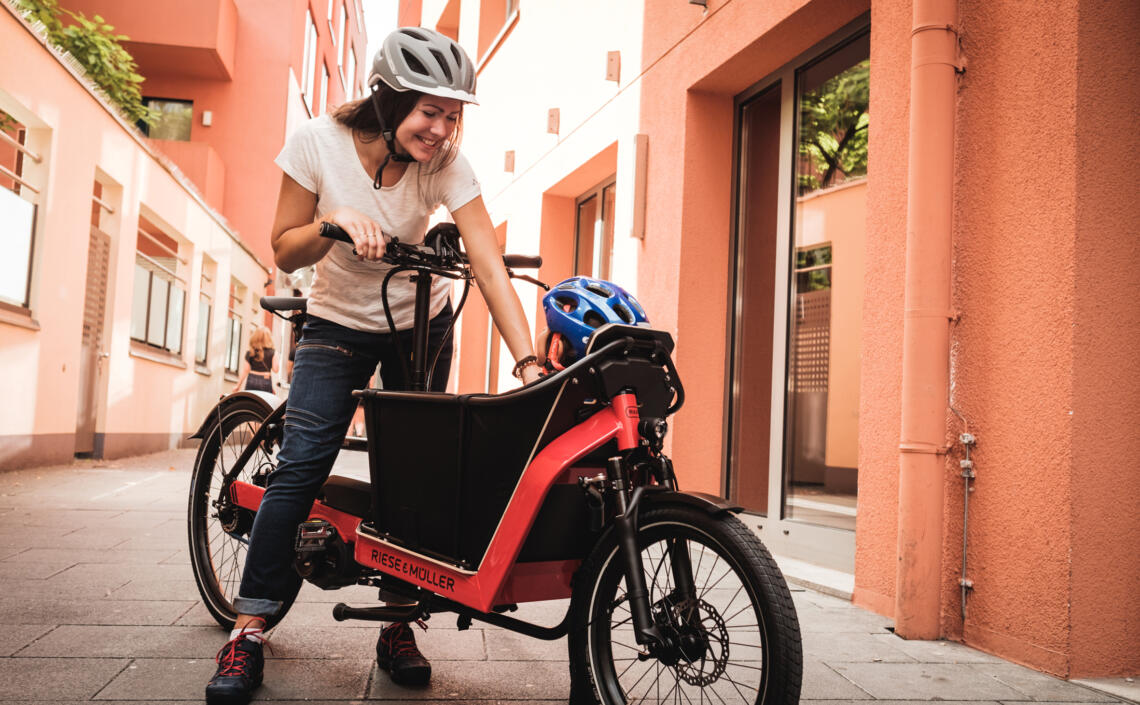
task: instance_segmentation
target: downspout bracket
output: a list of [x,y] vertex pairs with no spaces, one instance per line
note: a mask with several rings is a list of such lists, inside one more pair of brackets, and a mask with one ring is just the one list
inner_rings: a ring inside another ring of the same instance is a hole
[[924,443],[900,443],[899,448],[900,452],[905,453],[944,455],[950,452],[951,446],[947,445],[940,446]]

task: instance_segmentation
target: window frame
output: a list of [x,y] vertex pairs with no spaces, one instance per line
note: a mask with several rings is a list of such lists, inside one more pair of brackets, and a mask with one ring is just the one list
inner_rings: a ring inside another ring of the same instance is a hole
[[301,90],[304,103],[311,117],[315,114],[316,100],[316,76],[317,52],[319,44],[319,39],[311,9],[307,8],[301,81]]
[[[591,254],[591,265],[589,277],[607,280],[612,276],[614,221],[613,213],[606,211],[605,193],[611,188],[615,194],[613,208],[616,211],[616,174],[611,174],[575,199],[574,236],[572,258],[574,276],[588,276],[580,274],[578,266],[579,259],[581,224],[581,206],[593,198],[597,198],[598,206],[595,227],[594,250]],[[599,239],[603,244],[605,257],[600,259],[598,255]],[[597,223],[601,223],[601,232],[600,239],[597,230]],[[607,216],[609,225],[609,234],[607,239]]]
[[323,114],[328,112],[329,108],[329,87],[331,83],[331,74],[327,63],[323,61],[321,63],[323,75],[322,100],[319,113],[317,114]]
[[357,83],[356,79],[357,67],[357,63],[355,49],[355,42],[351,41],[347,45],[345,56],[348,60],[346,62],[347,66],[342,66],[342,84],[346,91],[345,100],[350,101],[355,99]]
[[[480,72],[485,64],[494,54],[517,23],[520,13],[520,0],[502,0],[504,8],[504,19],[497,32],[485,47],[477,47],[476,73]],[[484,24],[483,16],[488,0],[481,0],[480,13],[480,26]],[[482,34],[482,26],[479,33]]]
[[187,135],[184,139],[180,137],[173,138],[165,137],[155,137],[152,134],[156,126],[152,126],[141,120],[136,123],[141,132],[149,139],[161,139],[171,141],[177,141],[188,142],[192,141],[194,116],[194,102],[192,99],[172,98],[157,96],[142,96],[142,104],[149,109],[153,109],[151,103],[154,102],[183,104],[189,107],[190,115]]
[[[186,278],[178,269],[187,265],[187,259],[180,249],[184,244],[180,238],[164,231],[155,223],[144,216],[140,216],[140,221],[137,225],[137,237],[145,238],[174,258],[173,269],[142,251],[136,238],[134,287],[138,285],[137,275],[140,268],[147,274],[146,295],[143,312],[141,337],[136,336],[135,328],[140,312],[134,308],[138,290],[133,287],[130,335],[132,343],[142,345],[149,349],[159,350],[180,359],[185,349],[186,304],[188,297],[188,288]],[[163,306],[161,343],[153,341],[151,326],[155,318],[154,299],[156,278],[166,284],[166,294]],[[171,325],[173,292],[181,293],[181,300],[175,338],[171,335]],[[163,237],[173,240],[179,249],[171,248],[145,229],[143,219],[158,230]]]
[[[226,353],[223,363],[224,374],[236,379],[240,369],[242,345],[242,331],[244,324],[241,314],[240,307],[248,290],[239,280],[231,277],[227,321]],[[234,335],[236,323],[236,339]],[[230,366],[232,360],[233,366]]]
[[[208,368],[210,338],[211,340],[212,317],[214,306],[214,299],[211,291],[216,273],[216,264],[203,255],[199,280],[198,315],[198,324],[195,339],[194,361],[197,366],[203,368]],[[203,322],[202,309],[203,304],[205,304],[205,319]],[[199,357],[199,349],[203,354]]]
[[[27,264],[24,276],[24,285],[21,301],[8,297],[0,297],[0,311],[14,313],[30,319],[32,306],[33,281],[35,270],[37,235],[39,225],[41,188],[26,177],[27,160],[31,159],[35,164],[43,163],[43,157],[27,146],[33,128],[1,108],[0,113],[8,116],[17,127],[17,136],[13,137],[0,129],[1,139],[15,151],[15,162],[12,171],[0,164],[0,177],[13,182],[13,187],[0,187],[11,193],[13,197],[30,205],[30,220],[27,237]],[[24,192],[29,192],[30,198]]]
[[746,177],[743,168],[744,128],[741,108],[774,86],[780,86],[779,178],[776,205],[775,246],[771,367],[771,408],[770,427],[756,432],[769,434],[768,467],[768,511],[766,516],[748,508],[746,515],[763,520],[757,525],[758,534],[773,551],[785,552],[848,573],[853,573],[855,547],[853,531],[785,518],[786,436],[790,420],[785,392],[791,361],[788,348],[792,342],[789,321],[795,282],[795,234],[793,228],[798,191],[796,187],[797,139],[797,71],[871,30],[870,12],[864,13],[795,56],[734,98],[732,190],[732,278],[728,293],[726,344],[728,355],[725,378],[721,494],[732,499],[735,495],[734,435],[740,412],[734,389],[740,384],[742,357],[740,332],[746,311],[742,307],[744,292],[745,187]]

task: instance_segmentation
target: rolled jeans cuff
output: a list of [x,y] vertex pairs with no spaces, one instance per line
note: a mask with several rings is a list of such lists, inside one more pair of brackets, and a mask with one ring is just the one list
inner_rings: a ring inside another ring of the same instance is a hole
[[248,598],[239,596],[234,599],[233,605],[236,611],[240,614],[261,617],[270,617],[276,615],[280,610],[284,602],[265,599],[253,598]]

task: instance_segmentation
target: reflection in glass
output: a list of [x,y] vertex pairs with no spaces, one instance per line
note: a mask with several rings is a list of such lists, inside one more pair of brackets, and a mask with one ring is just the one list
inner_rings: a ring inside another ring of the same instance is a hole
[[150,99],[145,101],[148,108],[158,112],[158,121],[146,129],[147,136],[153,139],[157,139],[181,141],[190,141],[193,112],[193,104],[189,101]]
[[780,168],[781,83],[777,82],[740,106],[740,131],[737,304],[735,323],[732,428],[729,492],[733,500],[742,504],[749,511],[769,516],[769,477],[771,434],[774,298],[776,288],[774,263],[777,254]]
[[595,232],[597,218],[598,200],[596,196],[592,196],[578,204],[577,215],[577,235],[575,249],[575,266],[574,275],[593,276]]
[[227,332],[227,348],[225,368],[232,372],[237,373],[240,356],[241,334],[241,321],[231,310],[230,314],[229,325]]
[[146,337],[148,303],[150,280],[150,273],[142,263],[136,263],[134,271],[131,321],[130,334],[131,338],[145,341]]
[[197,334],[195,340],[195,360],[197,364],[205,365],[207,361],[207,357],[209,341],[210,319],[212,307],[208,298],[202,295],[199,302]]
[[181,353],[183,312],[185,301],[185,292],[172,285],[169,294],[169,301],[166,331],[166,342],[165,347],[171,352],[176,354]]
[[596,247],[595,262],[595,271],[598,278],[607,280],[611,279],[611,254],[613,250],[614,218],[616,184],[610,184],[603,188],[602,238],[599,247]]
[[167,297],[169,289],[169,282],[152,275],[150,289],[150,306],[148,314],[147,334],[146,342],[159,347],[163,347],[165,343],[165,329],[167,306]]
[[793,225],[794,247],[789,321],[784,516],[790,519],[851,530],[855,529],[857,487],[860,336],[869,116],[869,35],[863,35],[797,71],[797,121],[796,200]]

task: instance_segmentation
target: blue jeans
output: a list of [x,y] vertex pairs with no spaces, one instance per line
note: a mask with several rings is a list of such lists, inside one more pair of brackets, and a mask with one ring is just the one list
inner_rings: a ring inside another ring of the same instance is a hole
[[[409,385],[396,349],[395,336],[399,336],[405,355],[412,354],[412,331],[382,334],[357,331],[310,315],[297,346],[293,374],[284,421],[284,434],[276,471],[272,472],[254,522],[242,580],[234,606],[241,615],[273,616],[295,595],[301,579],[292,566],[297,526],[306,519],[315,498],[330,472],[358,403],[350,392],[365,387],[379,362],[384,389],[406,389]],[[452,318],[450,302],[429,324],[429,355],[434,355]],[[445,391],[454,347],[449,339],[439,358],[430,388],[435,391]]]

